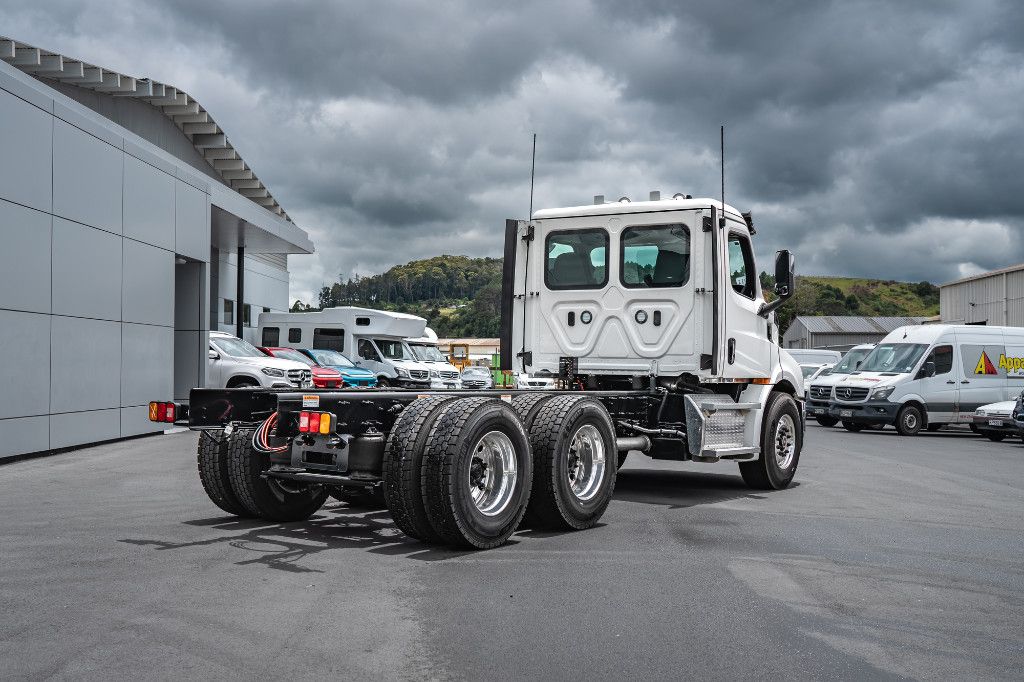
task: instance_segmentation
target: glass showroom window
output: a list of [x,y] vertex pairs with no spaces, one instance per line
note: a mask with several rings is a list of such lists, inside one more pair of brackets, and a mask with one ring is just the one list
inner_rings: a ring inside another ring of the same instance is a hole
[[234,324],[234,301],[228,299],[224,299],[224,307],[223,324],[228,325]]

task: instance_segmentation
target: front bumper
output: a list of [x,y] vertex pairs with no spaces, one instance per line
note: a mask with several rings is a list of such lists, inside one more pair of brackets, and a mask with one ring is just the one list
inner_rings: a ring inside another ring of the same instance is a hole
[[811,418],[829,416],[829,409],[830,405],[828,400],[805,400],[805,414]]
[[1008,435],[1020,435],[1024,434],[1024,422],[1018,422],[1008,415],[988,415],[984,416],[972,415],[972,423],[979,432],[984,433],[1000,433]]
[[875,425],[880,424],[886,425],[895,423],[897,413],[902,406],[902,404],[885,401],[870,401],[851,404],[829,401],[828,415],[846,422]]
[[457,379],[431,378],[430,383],[430,388],[435,389],[459,389],[463,388],[461,380]]

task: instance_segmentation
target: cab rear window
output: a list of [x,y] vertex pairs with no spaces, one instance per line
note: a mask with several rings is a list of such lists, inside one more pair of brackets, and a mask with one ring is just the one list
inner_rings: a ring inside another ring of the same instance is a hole
[[647,288],[680,287],[688,281],[690,270],[690,235],[688,227],[682,224],[633,226],[624,230],[621,237],[621,263],[620,277],[623,285],[630,288]]
[[607,282],[607,266],[609,239],[608,233],[604,230],[595,228],[569,231],[558,231],[550,233],[545,240],[545,283],[548,289],[556,290],[565,289],[593,289],[603,287]]

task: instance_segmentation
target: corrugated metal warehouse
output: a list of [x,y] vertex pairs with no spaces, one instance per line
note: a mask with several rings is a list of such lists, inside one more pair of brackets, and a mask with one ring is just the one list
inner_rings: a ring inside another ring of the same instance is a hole
[[940,285],[940,316],[943,323],[985,324],[997,326],[1024,326],[1024,263],[964,278]]
[[878,317],[856,316],[797,316],[783,336],[783,348],[810,348],[829,349],[843,351],[863,343],[876,343],[893,330],[901,326],[921,324],[928,318],[920,317]]

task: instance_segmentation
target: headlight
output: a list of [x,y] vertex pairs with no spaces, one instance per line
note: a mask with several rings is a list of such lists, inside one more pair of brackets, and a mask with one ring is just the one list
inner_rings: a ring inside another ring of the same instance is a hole
[[430,370],[429,374],[430,378],[439,378],[440,376],[438,371],[436,370]]
[[976,409],[975,415],[980,417],[984,417],[986,416],[986,412],[982,409],[978,409],[977,411]]
[[875,389],[872,392],[872,398],[876,400],[884,400],[888,398],[894,390],[896,386],[888,386]]
[[266,375],[273,377],[285,377],[286,373],[284,370],[276,368],[270,367],[265,367],[260,370]]
[[397,376],[401,378],[410,378],[410,374],[409,374],[408,370],[398,367],[400,368],[396,368]]

